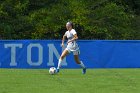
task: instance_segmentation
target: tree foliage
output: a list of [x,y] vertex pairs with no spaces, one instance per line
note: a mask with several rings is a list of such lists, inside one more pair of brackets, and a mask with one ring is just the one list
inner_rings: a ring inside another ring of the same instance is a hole
[[66,30],[65,27],[65,23],[68,21],[72,21],[74,24],[76,30],[77,30],[79,38],[82,39],[119,39],[123,40],[128,39],[140,39],[139,25],[140,19],[139,12],[140,14],[140,4],[139,0],[126,0],[128,1],[122,0],[1,0],[0,3],[0,37],[3,39],[61,39],[63,34]]

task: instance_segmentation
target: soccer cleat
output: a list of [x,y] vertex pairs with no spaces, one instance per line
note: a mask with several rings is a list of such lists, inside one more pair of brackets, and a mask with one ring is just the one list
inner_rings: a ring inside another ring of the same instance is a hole
[[58,70],[57,68],[56,73],[59,73],[59,69]]
[[83,69],[82,73],[85,74],[86,74],[86,68],[83,68]]

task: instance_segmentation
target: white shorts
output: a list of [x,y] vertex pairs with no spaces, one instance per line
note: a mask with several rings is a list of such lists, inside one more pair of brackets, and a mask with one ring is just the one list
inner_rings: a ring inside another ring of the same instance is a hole
[[71,51],[70,49],[66,48],[66,49],[69,53],[73,52],[73,55],[79,55],[80,54],[80,50],[79,49],[75,51]]
[[73,55],[79,55],[80,54],[80,50],[78,44],[76,42],[72,42],[68,44],[66,48],[66,49],[69,53],[73,52]]

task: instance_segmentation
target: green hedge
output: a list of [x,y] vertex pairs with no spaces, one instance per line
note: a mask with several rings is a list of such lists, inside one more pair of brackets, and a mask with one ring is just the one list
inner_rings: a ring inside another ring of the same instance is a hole
[[66,31],[65,26],[65,22],[70,21],[74,22],[75,29],[77,30],[79,38],[82,39],[119,39],[123,40],[128,39],[140,39],[140,35],[138,35],[138,33],[140,34],[139,27],[138,23],[140,22],[139,12],[140,8],[139,0],[129,0],[126,2],[122,0],[1,0],[0,3],[0,35],[1,39],[61,39],[63,34]]

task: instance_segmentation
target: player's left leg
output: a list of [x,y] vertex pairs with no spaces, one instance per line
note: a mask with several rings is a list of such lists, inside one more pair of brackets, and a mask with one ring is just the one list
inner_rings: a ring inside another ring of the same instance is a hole
[[57,73],[58,73],[62,63],[62,61],[69,53],[68,49],[65,49],[62,53],[59,59],[57,69]]
[[82,61],[79,60],[79,53],[75,52],[74,51],[74,56],[75,62],[83,68],[82,74],[83,73],[84,75],[86,72],[86,68]]

